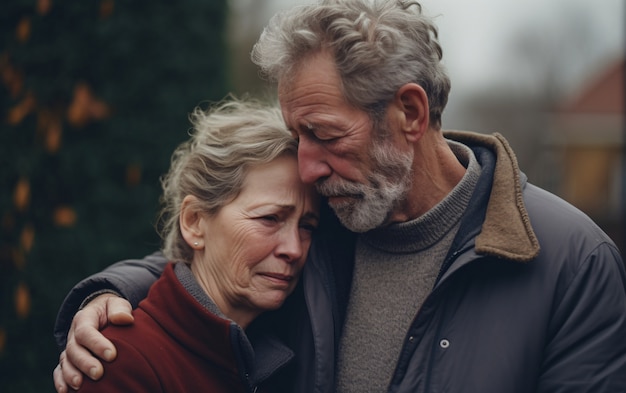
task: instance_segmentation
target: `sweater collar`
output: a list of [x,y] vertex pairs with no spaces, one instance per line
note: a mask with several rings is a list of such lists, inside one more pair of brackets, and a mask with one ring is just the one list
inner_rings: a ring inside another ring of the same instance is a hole
[[449,141],[450,146],[457,158],[467,169],[462,179],[446,197],[430,210],[416,219],[375,229],[362,234],[360,238],[371,246],[387,252],[396,253],[408,253],[417,252],[429,248],[449,232],[459,222],[467,207],[480,174],[481,169],[471,149],[457,142]]

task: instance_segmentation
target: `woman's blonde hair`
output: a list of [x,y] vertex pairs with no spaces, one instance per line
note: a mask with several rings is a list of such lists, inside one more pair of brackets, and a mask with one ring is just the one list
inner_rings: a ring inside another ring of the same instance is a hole
[[194,195],[200,203],[197,210],[213,214],[236,197],[251,166],[268,163],[285,154],[297,156],[297,142],[286,128],[280,111],[276,105],[270,106],[259,101],[248,99],[238,99],[231,96],[205,110],[196,108],[190,116],[193,127],[190,133],[190,139],[177,147],[172,156],[169,172],[161,179],[163,193],[161,199],[162,208],[159,217],[158,231],[163,241],[163,254],[172,261],[191,261],[193,251],[182,237],[179,225],[179,218],[183,199],[188,195]]

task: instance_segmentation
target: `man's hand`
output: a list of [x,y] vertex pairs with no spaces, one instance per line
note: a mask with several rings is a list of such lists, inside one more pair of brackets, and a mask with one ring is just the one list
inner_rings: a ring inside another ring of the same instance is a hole
[[134,319],[131,313],[132,307],[128,301],[113,294],[103,294],[94,299],[75,315],[68,333],[66,350],[61,353],[59,363],[53,373],[54,384],[58,393],[66,393],[69,386],[76,391],[82,383],[83,374],[94,380],[101,378],[104,370],[102,364],[96,357],[109,362],[114,360],[117,354],[116,349],[111,342],[102,335],[99,330],[103,329],[107,324],[124,325],[132,324]]

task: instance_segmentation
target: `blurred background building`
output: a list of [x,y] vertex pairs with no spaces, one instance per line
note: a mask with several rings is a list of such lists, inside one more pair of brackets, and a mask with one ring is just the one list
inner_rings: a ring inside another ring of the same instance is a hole
[[619,245],[623,253],[625,244],[624,219],[626,204],[626,168],[624,160],[626,130],[625,126],[624,75],[626,64],[623,57],[607,63],[604,68],[583,83],[577,91],[557,104],[550,114],[546,137],[543,142],[544,171],[537,176],[538,180],[592,217]]
[[[153,226],[158,205],[159,177],[167,169],[171,152],[178,143],[187,138],[187,114],[197,105],[221,99],[230,91],[271,98],[272,88],[259,79],[248,54],[260,31],[277,10],[306,2],[297,0],[192,0],[175,3],[156,0],[69,2],[49,0],[4,0],[0,6],[0,269],[0,392],[53,392],[51,373],[59,357],[51,335],[57,307],[75,282],[121,258],[140,258],[160,247]],[[624,253],[626,216],[626,136],[624,92],[625,6],[623,0],[529,0],[522,2],[510,0],[423,0],[424,11],[436,19],[453,88],[443,122],[445,128],[501,133],[510,141],[529,180],[557,194],[587,213],[607,231]]]

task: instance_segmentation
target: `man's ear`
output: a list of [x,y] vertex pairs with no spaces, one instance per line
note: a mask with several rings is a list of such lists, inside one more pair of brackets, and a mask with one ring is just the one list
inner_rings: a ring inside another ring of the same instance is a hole
[[396,107],[400,110],[401,114],[402,129],[408,142],[412,143],[420,139],[429,127],[429,107],[427,94],[421,86],[415,83],[407,83],[398,89],[394,100]]
[[201,225],[203,217],[199,208],[200,204],[197,198],[191,195],[187,195],[183,200],[180,213],[179,220],[180,229],[183,237],[189,246],[193,249],[200,249],[204,247],[204,227]]

